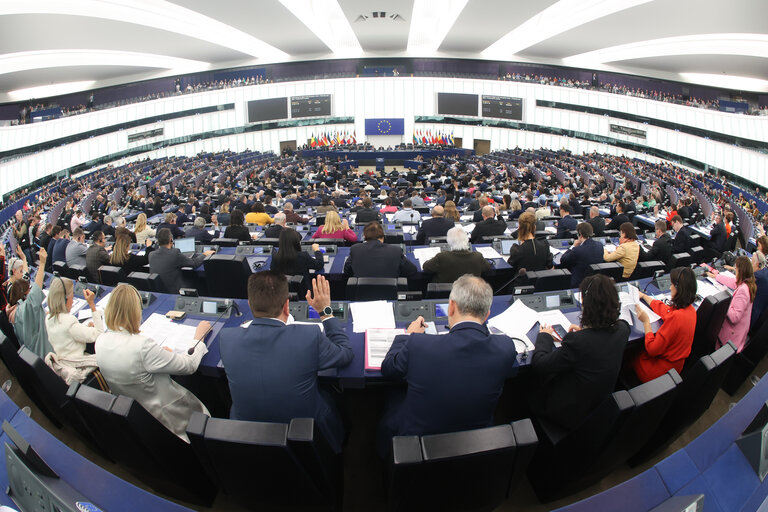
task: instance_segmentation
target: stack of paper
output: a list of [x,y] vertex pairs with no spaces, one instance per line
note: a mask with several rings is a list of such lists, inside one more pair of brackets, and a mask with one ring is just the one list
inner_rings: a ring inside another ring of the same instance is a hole
[[431,259],[441,252],[441,247],[427,247],[425,248],[417,248],[413,250],[414,257],[419,261],[421,268],[423,268],[425,262]]
[[389,350],[396,336],[405,333],[405,329],[385,328],[375,328],[365,330],[365,369],[379,370],[385,357]]
[[697,293],[700,297],[705,298],[712,295],[719,293],[722,289],[720,284],[714,284],[704,280],[697,280]]
[[552,234],[556,234],[557,233],[557,229],[553,226],[548,226],[547,228],[546,226],[544,231],[545,231]]
[[196,326],[190,325],[186,325],[173,322],[162,314],[154,313],[142,324],[140,330],[142,334],[152,339],[160,346],[169,348],[175,352],[185,352],[194,345],[194,337],[196,330]]
[[353,320],[353,331],[356,333],[364,332],[369,329],[386,328],[395,329],[395,319],[392,305],[386,301],[372,301],[368,302],[360,302],[350,303],[350,309]]
[[613,244],[605,244],[604,249],[610,253],[610,252],[614,252],[616,250],[616,246]]
[[516,300],[506,311],[488,320],[488,326],[502,332],[508,336],[522,340],[522,344],[516,341],[516,347],[518,352],[525,352],[532,351],[534,347],[529,338],[528,333],[537,321],[537,314],[520,300]]
[[475,247],[475,250],[481,254],[482,254],[485,259],[499,259],[504,258],[492,247]]

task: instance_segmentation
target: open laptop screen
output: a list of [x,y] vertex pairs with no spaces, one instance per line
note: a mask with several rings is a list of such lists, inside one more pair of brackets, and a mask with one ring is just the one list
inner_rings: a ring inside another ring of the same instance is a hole
[[195,237],[188,237],[186,238],[182,238],[174,240],[174,247],[178,249],[183,253],[188,253],[195,252]]

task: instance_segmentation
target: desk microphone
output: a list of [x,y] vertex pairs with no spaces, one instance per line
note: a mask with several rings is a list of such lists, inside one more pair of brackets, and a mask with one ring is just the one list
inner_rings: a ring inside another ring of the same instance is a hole
[[239,308],[236,303],[233,299],[226,299],[225,302],[226,306],[217,319],[212,323],[211,323],[209,328],[192,347],[188,349],[187,354],[192,355],[195,350],[197,345],[206,338],[206,337],[213,329],[214,325],[220,321],[230,308],[234,307],[236,311],[235,316],[242,316],[242,314],[239,310]]

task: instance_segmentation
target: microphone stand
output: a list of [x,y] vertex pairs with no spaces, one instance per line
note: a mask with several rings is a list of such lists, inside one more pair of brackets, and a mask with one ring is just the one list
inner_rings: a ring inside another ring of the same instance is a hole
[[239,317],[243,315],[242,314],[239,309],[236,303],[233,299],[226,299],[225,302],[226,306],[217,319],[212,323],[211,323],[209,328],[192,347],[188,349],[187,354],[191,356],[194,352],[198,344],[205,339],[208,334],[212,331],[215,324],[219,322],[222,318],[233,306],[236,312],[235,316]]

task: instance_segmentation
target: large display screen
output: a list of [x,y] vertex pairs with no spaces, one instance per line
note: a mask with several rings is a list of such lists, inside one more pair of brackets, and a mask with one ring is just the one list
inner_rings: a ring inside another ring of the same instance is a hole
[[248,101],[248,123],[280,119],[285,119],[288,117],[287,110],[287,97]]
[[291,117],[295,118],[319,116],[327,116],[331,115],[331,95],[313,95],[309,96],[293,96],[290,101],[291,109]]
[[478,116],[478,95],[474,94],[444,93],[438,92],[438,114],[447,115],[453,115]]
[[522,120],[522,98],[498,96],[482,95],[482,117],[490,117],[517,120]]

